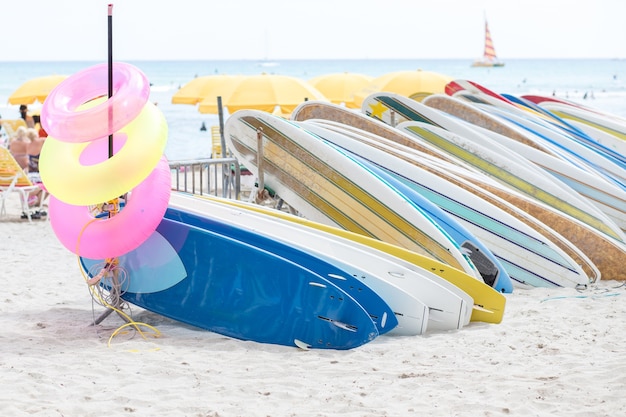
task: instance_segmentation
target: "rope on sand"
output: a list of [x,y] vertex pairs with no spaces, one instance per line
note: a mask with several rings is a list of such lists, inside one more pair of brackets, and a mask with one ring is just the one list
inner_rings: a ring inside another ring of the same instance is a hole
[[[133,321],[133,318],[122,310],[123,304],[120,302],[124,284],[128,277],[127,271],[119,267],[119,260],[110,258],[106,260],[101,268],[99,273],[91,277],[86,273],[82,266],[81,257],[77,254],[77,261],[82,275],[88,287],[94,301],[108,309],[115,312],[127,322],[116,329],[109,338],[107,344],[111,348],[111,343],[114,337],[127,327],[132,327],[145,341],[149,335],[155,339],[161,336],[160,331],[154,327],[146,323]],[[98,219],[94,217],[94,220],[85,224],[82,229],[77,242],[77,248],[80,243],[80,237],[86,228]],[[99,284],[105,279],[109,285],[108,296],[104,294],[106,287]],[[141,328],[146,328],[152,331],[152,334],[146,334]],[[113,283],[116,283],[114,288]]]
[[574,298],[582,299],[585,298],[596,299],[610,297],[615,297],[624,294],[620,292],[611,292],[612,290],[622,288],[626,288],[626,282],[623,283],[610,289],[596,290],[595,294],[588,295],[584,295],[562,296],[549,297],[541,300],[540,302],[542,303],[546,301]]

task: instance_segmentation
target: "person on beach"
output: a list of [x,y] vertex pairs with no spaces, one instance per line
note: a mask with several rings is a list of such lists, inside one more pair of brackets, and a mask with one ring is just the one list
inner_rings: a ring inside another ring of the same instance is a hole
[[[16,160],[19,165],[27,174],[33,183],[40,186],[38,189],[29,193],[28,200],[28,204],[29,208],[36,207],[40,205],[41,198],[45,198],[44,189],[38,176],[38,172],[36,172],[37,178],[32,178],[30,173],[28,175],[29,167],[29,149],[30,141],[29,136],[32,136],[32,131],[21,125],[16,131],[15,135],[11,140],[8,147],[9,151]],[[47,213],[37,210],[30,214],[32,219],[39,219]],[[21,219],[24,219],[28,218],[26,213],[22,213]]]
[[36,127],[35,126],[35,121],[33,117],[28,113],[28,109],[27,105],[23,104],[21,104],[19,109],[20,113],[20,117],[26,122],[27,127],[32,128]]
[[26,131],[26,135],[29,140],[27,144],[28,166],[28,173],[39,173],[39,159],[42,147],[45,141],[45,137],[40,137],[39,132],[34,128],[28,128]]
[[[31,192],[28,199],[29,207],[36,207],[40,206],[41,199],[46,198],[47,194],[40,177],[39,168],[39,161],[41,150],[46,138],[39,136],[39,132],[34,128],[28,128],[26,131],[26,135],[29,140],[27,145],[28,165],[27,174],[32,183],[39,186],[39,190]],[[48,214],[44,211],[38,210],[31,215],[34,218],[39,218]]]
[[20,126],[16,131],[14,137],[10,140],[8,148],[10,152],[16,160],[22,169],[26,169],[28,166],[28,154],[27,149],[28,143],[27,130],[24,126]]

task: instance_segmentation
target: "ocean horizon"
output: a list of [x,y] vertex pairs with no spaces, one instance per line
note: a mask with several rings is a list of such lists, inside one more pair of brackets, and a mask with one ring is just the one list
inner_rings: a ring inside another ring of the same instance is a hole
[[[288,75],[307,80],[319,75],[340,72],[356,72],[376,77],[388,72],[419,69],[440,73],[455,78],[475,81],[496,92],[517,95],[532,93],[537,94],[550,94],[580,102],[598,109],[626,117],[626,59],[503,59],[505,66],[498,68],[471,68],[472,59],[417,59],[381,60],[359,59],[333,60],[254,60],[124,61],[136,66],[146,74],[151,84],[150,100],[157,104],[167,120],[169,131],[166,153],[169,160],[179,160],[209,157],[211,152],[210,126],[219,124],[218,115],[200,114],[195,106],[170,103],[172,96],[181,86],[198,76],[217,74],[234,74],[249,75],[265,73]],[[89,61],[41,62],[32,61],[18,62],[3,62],[0,66],[0,114],[7,119],[19,117],[18,107],[7,103],[9,95],[24,82],[32,78],[53,74],[69,75],[100,62]],[[30,108],[37,109],[41,104],[36,102]],[[206,132],[199,130],[203,124],[208,128]]]

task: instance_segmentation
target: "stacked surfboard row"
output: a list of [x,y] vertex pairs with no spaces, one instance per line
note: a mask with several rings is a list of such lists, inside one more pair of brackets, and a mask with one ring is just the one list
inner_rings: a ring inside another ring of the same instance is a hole
[[[447,95],[430,95],[422,103],[390,93],[374,93],[366,99],[360,112],[324,102],[309,101],[301,104],[288,120],[261,111],[243,110],[231,114],[224,128],[228,148],[273,193],[279,196],[297,215],[246,202],[173,192],[163,221],[146,244],[118,260],[130,278],[122,297],[131,303],[172,318],[231,337],[303,348],[350,349],[384,335],[406,336],[461,329],[472,321],[499,323],[503,319],[506,297],[516,287],[584,287],[601,278],[626,279],[622,266],[626,253],[626,195],[622,139],[620,135],[621,120],[543,97],[502,97],[470,82],[458,80],[448,84]],[[589,111],[593,124],[586,125],[581,113]],[[82,259],[87,271],[96,260]]]
[[[626,257],[624,238],[626,211],[624,143],[619,136],[619,128],[624,129],[625,121],[587,109],[583,119],[583,108],[574,104],[559,103],[559,109],[569,106],[579,119],[568,119],[570,112],[554,113],[548,109],[556,104],[537,105],[533,102],[554,103],[552,98],[501,96],[475,83],[458,80],[449,84],[445,95],[431,95],[420,103],[390,94],[372,94],[363,105],[363,113],[389,124],[393,113],[395,129],[419,139],[423,146],[455,159],[447,167],[448,172],[471,181],[474,193],[479,188],[490,191],[513,206],[527,218],[531,216],[537,230],[551,230],[557,233],[544,234],[548,240],[556,243],[570,255],[571,260],[582,267],[591,282],[601,278],[625,280],[626,274],[621,266]],[[536,283],[512,273],[515,285],[545,285],[549,282],[565,286],[565,282],[552,280],[549,275],[543,274],[543,282]],[[567,274],[558,274],[563,279]]]
[[[625,194],[618,175],[623,169],[617,160],[599,152],[599,148],[583,147],[576,153],[570,150],[578,143],[572,134],[538,117],[540,113],[490,97],[492,105],[473,90],[458,87],[453,95],[430,95],[421,103],[392,93],[375,93],[366,98],[360,113],[323,103],[305,102],[293,112],[292,119],[324,140],[373,164],[394,180],[426,197],[463,225],[486,246],[503,267],[515,286],[584,286],[603,277],[626,279],[620,264],[625,260],[624,225]],[[515,106],[511,113],[532,123],[541,123],[546,132],[539,134],[528,129],[487,112],[489,106],[499,108]],[[548,129],[563,137],[557,146],[545,139]],[[584,149],[594,149],[594,154],[587,152],[587,160],[595,160],[595,165],[583,162],[579,156]],[[574,144],[569,149],[565,138]],[[607,175],[609,167],[616,176]],[[451,85],[458,86],[462,82],[456,81]],[[605,171],[595,170],[600,165]]]

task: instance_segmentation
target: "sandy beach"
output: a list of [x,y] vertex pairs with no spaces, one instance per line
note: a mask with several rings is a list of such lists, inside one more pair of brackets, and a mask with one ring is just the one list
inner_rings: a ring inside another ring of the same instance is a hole
[[606,279],[581,292],[571,289],[517,289],[507,296],[506,312],[502,324],[472,323],[461,330],[410,337],[382,336],[357,349],[347,351],[307,350],[236,340],[181,324],[135,307],[131,309],[134,320],[156,327],[161,336],[144,338],[132,332],[109,338],[124,322],[114,313],[97,326],[90,325],[104,310],[93,304],[75,257],[59,243],[47,220],[21,221],[16,198],[9,202],[8,216],[0,218],[0,255],[2,259],[0,315],[0,409],[5,416],[292,416],[560,416],[615,416],[626,415],[626,333],[623,326],[626,315],[626,287],[620,282]]

